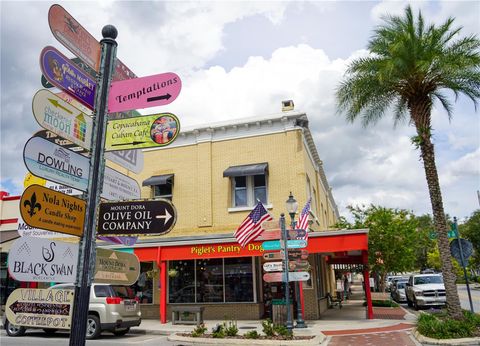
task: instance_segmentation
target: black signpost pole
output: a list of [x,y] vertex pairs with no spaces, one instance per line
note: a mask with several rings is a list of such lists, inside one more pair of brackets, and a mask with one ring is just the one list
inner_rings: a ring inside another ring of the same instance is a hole
[[293,325],[290,306],[290,297],[289,282],[288,251],[287,243],[288,241],[288,232],[286,228],[285,221],[285,217],[283,213],[282,213],[279,221],[282,234],[281,239],[283,240],[284,262],[283,264],[284,268],[284,274],[283,274],[285,290],[285,294],[286,316],[287,320],[285,325],[289,333],[292,333]]
[[103,157],[107,116],[106,115],[109,89],[115,61],[117,44],[115,40],[118,32],[114,26],[108,25],[102,29],[101,52],[101,62],[95,98],[95,106],[93,127],[92,148],[88,188],[88,196],[84,227],[84,231],[79,253],[78,268],[78,275],[75,290],[74,304],[69,346],[84,346],[86,337],[90,290],[93,279],[96,252],[95,247],[97,208],[100,198],[100,194],[103,183],[104,165],[104,157]]

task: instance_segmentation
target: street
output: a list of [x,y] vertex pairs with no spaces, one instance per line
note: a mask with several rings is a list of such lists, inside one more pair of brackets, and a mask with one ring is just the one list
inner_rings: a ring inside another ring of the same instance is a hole
[[[470,310],[470,307],[466,285],[457,285],[458,292],[461,303],[462,308],[466,310]],[[475,313],[480,313],[480,290],[478,289],[471,289],[474,287],[479,285],[477,284],[470,284],[470,292],[471,292],[473,308]]]
[[[46,335],[42,330],[36,330],[32,329],[28,330],[24,336],[20,337],[8,337],[4,329],[0,330],[0,345],[5,346],[42,345],[56,346],[60,345],[64,346],[69,344],[69,333],[59,332],[50,336]],[[126,345],[158,345],[173,346],[175,343],[167,341],[167,336],[163,335],[141,334],[130,333],[124,336],[114,336],[113,334],[104,332],[99,339],[93,340],[87,340],[86,345],[109,345],[116,344],[117,346]]]

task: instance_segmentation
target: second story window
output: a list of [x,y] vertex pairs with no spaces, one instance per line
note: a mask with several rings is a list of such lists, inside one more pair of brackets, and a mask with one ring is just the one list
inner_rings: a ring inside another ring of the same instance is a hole
[[162,198],[172,200],[173,194],[173,180],[174,174],[169,174],[167,175],[163,175],[153,176],[145,180],[142,184],[144,186],[151,186],[153,198]]
[[265,204],[268,204],[267,183],[267,173],[268,163],[262,163],[260,164],[238,166],[232,166],[223,172],[224,177],[230,177],[232,189],[232,207],[247,207],[254,206],[258,200]]

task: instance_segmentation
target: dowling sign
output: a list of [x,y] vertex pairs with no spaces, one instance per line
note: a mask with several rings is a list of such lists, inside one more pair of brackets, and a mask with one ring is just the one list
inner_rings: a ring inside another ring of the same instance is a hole
[[8,261],[8,271],[16,281],[33,282],[47,282],[68,283],[75,282],[77,270],[78,251],[79,247],[78,244],[66,243],[54,240],[29,237],[22,237],[15,240],[9,252]]

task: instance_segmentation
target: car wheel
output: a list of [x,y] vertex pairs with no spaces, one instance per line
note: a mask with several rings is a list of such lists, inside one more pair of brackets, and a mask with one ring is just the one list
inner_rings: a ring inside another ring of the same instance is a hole
[[88,315],[87,321],[86,332],[86,339],[90,340],[96,338],[100,335],[101,331],[100,321],[98,317],[94,315]]
[[126,329],[121,329],[113,331],[113,334],[117,336],[122,336],[126,334],[130,331],[130,328],[124,328]]
[[26,328],[25,327],[12,324],[7,320],[6,319],[5,325],[5,329],[8,336],[13,337],[23,336],[25,334],[26,330]]
[[51,335],[55,334],[58,330],[59,329],[47,328],[46,328],[42,330],[44,330],[44,331],[47,335]]

